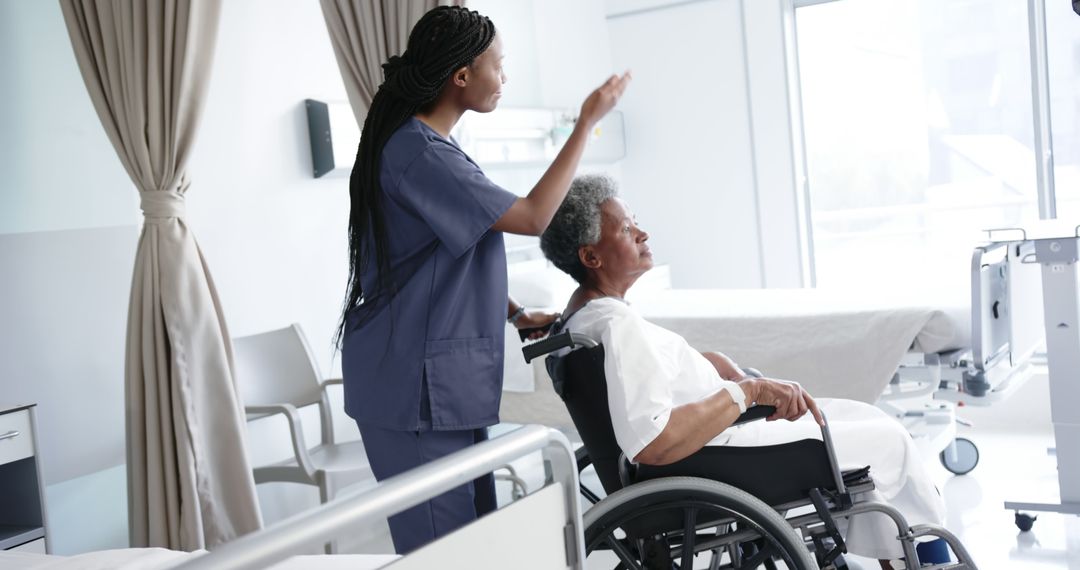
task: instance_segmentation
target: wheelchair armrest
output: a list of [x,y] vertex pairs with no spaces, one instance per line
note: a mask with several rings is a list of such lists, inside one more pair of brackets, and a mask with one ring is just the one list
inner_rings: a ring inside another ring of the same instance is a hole
[[528,345],[522,348],[525,361],[529,363],[536,358],[563,348],[572,347],[575,345],[568,330],[564,332],[547,338]]
[[756,405],[749,408],[734,421],[732,425],[737,425],[766,418],[776,412],[776,407],[767,405]]
[[570,331],[566,331],[525,346],[522,350],[526,363],[530,363],[534,359],[538,357],[555,351],[564,348],[574,348],[580,346],[591,348],[599,345],[596,340],[580,333],[573,333]]

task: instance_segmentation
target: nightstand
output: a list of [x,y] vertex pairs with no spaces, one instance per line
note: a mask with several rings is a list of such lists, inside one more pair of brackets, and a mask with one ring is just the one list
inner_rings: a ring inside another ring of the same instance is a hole
[[12,550],[47,553],[49,547],[44,504],[44,486],[37,452],[38,447],[35,435],[35,405],[0,405],[0,550]]

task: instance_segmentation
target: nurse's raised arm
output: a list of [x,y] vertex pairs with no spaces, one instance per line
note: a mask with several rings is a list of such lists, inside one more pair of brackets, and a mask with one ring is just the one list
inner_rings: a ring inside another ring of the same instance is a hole
[[584,102],[577,122],[571,135],[551,165],[528,195],[518,199],[492,227],[496,230],[509,233],[538,236],[545,230],[565,197],[579,164],[589,136],[596,124],[616,105],[632,78],[628,71],[621,75],[612,75],[607,81],[588,96]]

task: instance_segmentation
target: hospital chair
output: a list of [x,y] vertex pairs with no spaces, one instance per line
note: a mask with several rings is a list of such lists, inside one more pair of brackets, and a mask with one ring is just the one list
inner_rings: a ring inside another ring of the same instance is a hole
[[[348,485],[366,480],[375,481],[362,441],[356,440],[341,442],[335,441],[327,387],[343,384],[341,378],[323,380],[307,340],[298,323],[288,327],[233,339],[234,355],[239,392],[249,421],[280,414],[287,420],[293,454],[289,458],[253,467],[254,483],[291,482],[317,486],[320,503],[326,503],[334,498],[336,491]],[[311,448],[307,443],[299,410],[316,403],[319,408],[320,442]],[[495,475],[496,481],[510,481],[514,500],[525,495],[524,483],[510,465],[504,465]],[[328,553],[335,547],[328,544]]]
[[[365,479],[374,480],[362,442],[358,440],[343,442],[335,442],[327,387],[343,383],[341,379],[322,380],[306,338],[298,323],[284,328],[232,339],[239,392],[249,421],[278,414],[284,415],[288,423],[293,454],[286,459],[253,467],[254,483],[291,482],[317,486],[320,503],[328,503],[334,496],[337,489]],[[299,410],[313,404],[319,405],[320,443],[312,448],[307,443]],[[332,544],[327,544],[327,554],[335,548]]]
[[[853,496],[875,488],[867,468],[842,473],[838,466],[827,425],[822,427],[822,440],[812,439],[765,447],[726,447],[709,450],[724,456],[704,466],[693,456],[667,466],[632,465],[622,453],[614,437],[608,406],[603,346],[586,336],[567,331],[523,348],[526,361],[566,348],[572,349],[568,354],[547,356],[546,364],[558,393],[566,405],[584,445],[576,452],[579,470],[592,463],[607,495],[603,500],[584,487],[581,492],[595,505],[584,514],[586,556],[614,556],[625,568],[693,568],[696,554],[710,554],[709,568],[776,568],[775,560],[795,569],[847,567],[841,555],[847,551],[836,521],[859,513],[880,512],[895,522],[907,568],[920,568],[915,539],[926,536],[943,537],[959,561],[934,568],[976,568],[969,555],[957,538],[943,528],[930,525],[909,525],[901,514],[889,505],[871,502],[854,503]],[[736,423],[768,417],[776,408],[756,405],[741,416]]]

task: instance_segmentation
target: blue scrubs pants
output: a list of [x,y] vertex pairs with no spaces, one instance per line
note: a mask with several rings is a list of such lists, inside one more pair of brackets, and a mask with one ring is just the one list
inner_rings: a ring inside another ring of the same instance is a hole
[[[496,509],[496,502],[493,476],[488,474],[388,519],[395,550],[398,554],[404,555]],[[467,447],[487,439],[487,428],[455,431],[396,431],[360,425],[360,431],[374,475],[380,481]]]

